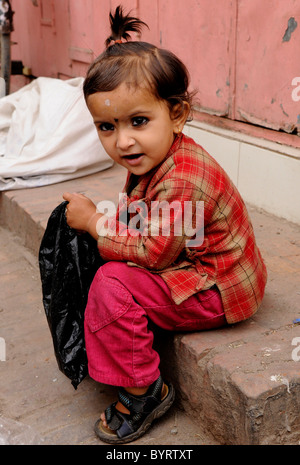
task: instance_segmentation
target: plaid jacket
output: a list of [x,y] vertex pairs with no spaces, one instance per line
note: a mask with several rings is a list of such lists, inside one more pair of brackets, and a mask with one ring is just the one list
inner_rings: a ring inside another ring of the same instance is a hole
[[[200,146],[184,134],[176,138],[165,160],[153,170],[140,178],[133,184],[134,176],[129,174],[124,190],[127,195],[119,205],[117,214],[104,221],[99,231],[98,247],[101,255],[106,261],[113,260],[125,261],[132,265],[144,267],[155,273],[159,273],[169,287],[175,303],[179,304],[198,291],[205,290],[216,284],[220,291],[227,322],[231,324],[248,318],[256,312],[262,300],[267,278],[267,272],[259,250],[256,244],[252,225],[243,201],[236,188],[219,164]],[[191,247],[189,241],[195,234],[195,222],[199,213],[199,202],[203,202],[204,226],[203,241]],[[167,207],[161,215],[151,215],[153,206],[160,202]],[[183,220],[183,208],[188,204],[190,211],[191,222],[187,228]],[[170,220],[171,228],[162,228]],[[170,203],[177,208],[166,210]],[[135,227],[130,225],[133,219]],[[160,232],[168,230],[166,235]]]

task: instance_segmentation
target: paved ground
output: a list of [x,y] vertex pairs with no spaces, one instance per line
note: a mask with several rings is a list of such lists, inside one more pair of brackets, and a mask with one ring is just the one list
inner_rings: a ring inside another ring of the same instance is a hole
[[[164,342],[162,353],[168,352],[168,365],[162,368],[173,378],[177,388],[178,404],[151,429],[149,433],[134,444],[169,445],[231,444],[298,444],[300,440],[300,325],[293,322],[300,317],[300,227],[249,207],[258,242],[266,262],[269,274],[269,280],[263,305],[255,317],[239,325],[221,330],[177,336]],[[37,258],[37,251],[49,214],[60,201],[64,190],[85,192],[96,200],[114,199],[123,184],[123,174],[117,167],[104,173],[54,186],[10,192],[0,195],[1,223],[11,230],[0,228],[0,339],[0,359],[1,355],[1,342],[6,344],[6,361],[0,362],[0,444],[16,442],[58,444],[102,444],[94,436],[92,429],[99,412],[116,396],[106,387],[86,378],[76,392],[68,380],[58,370],[53,353],[52,344],[42,305]]]
[[[0,227],[0,293],[1,297],[0,310],[0,336],[6,341],[6,361],[0,361],[0,445],[4,443],[37,443],[57,445],[64,444],[74,445],[85,444],[95,444],[104,445],[93,434],[93,425],[101,410],[115,399],[115,391],[88,379],[84,380],[75,392],[70,382],[58,369],[53,352],[52,343],[41,300],[39,272],[36,257],[21,244],[19,238]],[[134,443],[156,445],[213,444],[214,442],[180,410],[174,408],[143,438]]]

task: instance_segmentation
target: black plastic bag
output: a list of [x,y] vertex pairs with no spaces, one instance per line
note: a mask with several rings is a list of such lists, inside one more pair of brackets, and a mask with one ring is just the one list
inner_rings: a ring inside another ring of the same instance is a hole
[[96,272],[103,263],[98,250],[96,241],[88,234],[79,234],[68,226],[65,216],[65,209],[68,202],[62,202],[51,214],[40,246],[39,257],[40,274],[42,283],[43,303],[48,323],[52,336],[55,354],[59,368],[71,381],[75,389],[87,374],[87,360],[84,337],[84,314],[90,286]]

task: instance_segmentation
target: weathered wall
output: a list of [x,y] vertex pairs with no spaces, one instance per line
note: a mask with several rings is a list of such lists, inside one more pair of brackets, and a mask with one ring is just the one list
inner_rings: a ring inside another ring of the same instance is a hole
[[[295,134],[300,128],[300,109],[295,78],[300,74],[299,63],[300,47],[300,6],[297,0],[200,0],[122,0],[123,7],[138,14],[149,26],[150,30],[144,30],[143,39],[172,50],[184,61],[191,73],[193,88],[198,89],[199,107],[203,112]],[[29,0],[13,0],[15,31],[12,36],[13,44],[13,58],[22,60],[25,66],[31,67],[33,75],[66,78],[85,74],[87,66],[103,49],[108,32],[108,12],[119,4],[120,0],[37,0],[37,7]]]

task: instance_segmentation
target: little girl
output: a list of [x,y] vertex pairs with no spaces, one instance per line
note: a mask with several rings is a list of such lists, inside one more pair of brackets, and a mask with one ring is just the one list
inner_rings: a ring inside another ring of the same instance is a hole
[[[82,194],[66,193],[62,196],[69,202],[66,213],[69,227],[90,233],[98,242],[99,251],[105,263],[98,271],[91,286],[85,314],[85,338],[90,376],[99,382],[119,387],[119,398],[102,413],[95,426],[95,430],[100,439],[109,443],[125,443],[137,439],[149,428],[153,420],[164,414],[174,401],[174,389],[171,384],[163,381],[159,369],[159,356],[153,348],[153,334],[148,327],[148,318],[162,328],[172,331],[197,331],[217,328],[247,319],[256,312],[262,300],[266,281],[266,270],[255,241],[253,229],[244,204],[237,190],[221,167],[204,149],[181,132],[191,111],[191,96],[188,91],[189,81],[187,70],[180,60],[170,52],[145,42],[129,41],[129,31],[139,32],[144,23],[136,18],[125,16],[119,6],[114,15],[110,14],[111,34],[106,43],[107,48],[90,67],[84,85],[84,95],[102,145],[110,157],[129,171],[124,190],[125,200],[119,204],[117,214],[111,217],[99,213],[94,203]],[[204,227],[202,241],[194,227],[198,222],[200,203],[204,205],[202,221]],[[128,220],[132,211],[139,212],[139,223],[135,229]],[[181,227],[187,205],[192,225]],[[154,211],[158,204],[161,208],[161,215]]]

